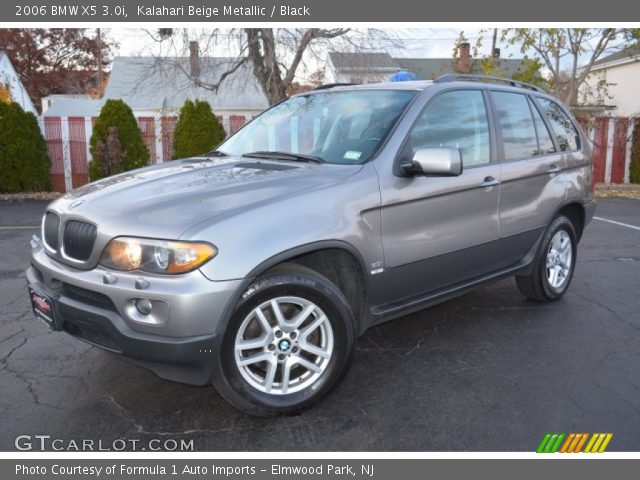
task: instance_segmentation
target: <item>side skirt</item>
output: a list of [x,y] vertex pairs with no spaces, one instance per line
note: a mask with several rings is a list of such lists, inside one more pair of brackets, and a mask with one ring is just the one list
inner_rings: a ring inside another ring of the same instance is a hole
[[445,288],[381,305],[370,308],[371,315],[363,332],[368,328],[393,319],[416,312],[459,296],[486,283],[492,282],[521,273],[525,274],[529,272],[536,257],[542,235],[540,235],[526,255],[517,263],[502,269]]

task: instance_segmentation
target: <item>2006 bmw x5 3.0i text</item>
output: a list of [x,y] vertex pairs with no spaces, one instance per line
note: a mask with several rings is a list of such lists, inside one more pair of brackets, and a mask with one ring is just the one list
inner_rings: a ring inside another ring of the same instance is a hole
[[449,75],[433,81],[326,87],[293,97],[269,109],[209,153],[117,175],[74,190],[49,205],[42,221],[42,238],[32,238],[32,264],[27,273],[34,313],[47,324],[153,370],[162,378],[198,385],[212,383],[231,404],[254,415],[273,415],[300,411],[322,398],[343,377],[352,358],[356,337],[373,325],[449,299],[485,282],[513,275],[521,292],[530,299],[545,302],[559,299],[569,287],[575,267],[578,242],[595,209],[592,191],[592,156],[583,133],[564,106],[533,86],[487,78]]

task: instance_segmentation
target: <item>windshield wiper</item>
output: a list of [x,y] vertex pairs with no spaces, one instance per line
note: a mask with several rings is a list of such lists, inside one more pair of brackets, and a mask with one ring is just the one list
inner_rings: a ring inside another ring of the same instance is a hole
[[277,151],[258,151],[254,152],[246,153],[241,156],[248,157],[270,159],[275,159],[297,161],[306,162],[321,163],[325,163],[325,160],[320,157],[311,155],[299,154],[287,152]]
[[227,157],[230,155],[226,153],[218,150],[213,150],[208,152],[203,155],[205,157]]

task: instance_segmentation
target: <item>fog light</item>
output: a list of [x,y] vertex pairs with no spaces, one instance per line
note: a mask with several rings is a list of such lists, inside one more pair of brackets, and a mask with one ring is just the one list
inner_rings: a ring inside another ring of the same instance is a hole
[[153,306],[151,301],[147,299],[136,299],[135,304],[136,308],[140,314],[144,315],[148,315],[151,313]]

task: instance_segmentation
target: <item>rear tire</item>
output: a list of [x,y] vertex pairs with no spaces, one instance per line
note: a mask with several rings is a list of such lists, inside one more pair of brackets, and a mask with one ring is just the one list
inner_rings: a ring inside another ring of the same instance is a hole
[[355,346],[355,323],[348,301],[337,287],[325,277],[310,269],[294,264],[284,264],[256,281],[249,287],[236,307],[222,340],[214,384],[219,393],[236,408],[255,416],[272,416],[298,413],[312,406],[328,394],[345,375],[351,362]]
[[572,279],[575,267],[577,252],[577,243],[575,230],[571,221],[563,215],[558,215],[550,224],[541,242],[531,273],[527,275],[516,276],[516,283],[521,293],[530,300],[542,302],[550,302],[560,299],[568,288]]

